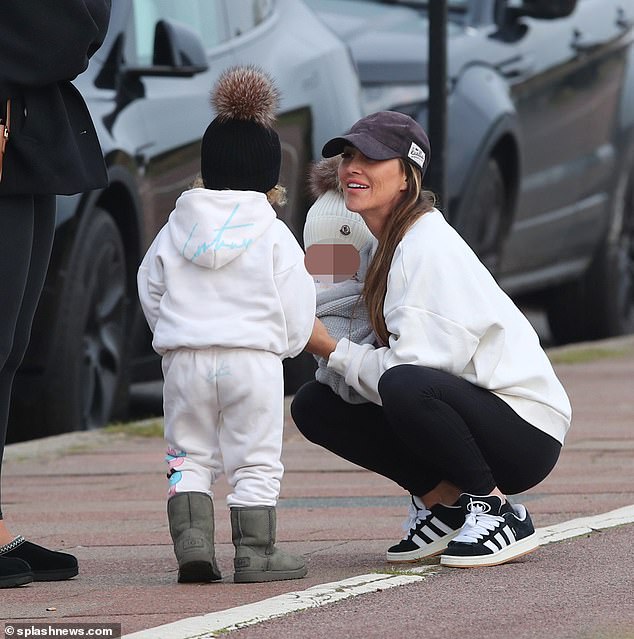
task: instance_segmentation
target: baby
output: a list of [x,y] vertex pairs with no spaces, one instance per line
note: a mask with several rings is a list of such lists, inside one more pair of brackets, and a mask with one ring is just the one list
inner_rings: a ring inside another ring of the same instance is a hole
[[[338,157],[317,162],[311,169],[310,180],[311,191],[317,199],[308,211],[303,234],[306,267],[314,278],[317,294],[317,305],[316,316],[321,319],[331,335],[337,339],[345,337],[356,343],[372,343],[376,341],[362,296],[363,285],[368,265],[376,245],[376,241],[359,214],[346,210],[342,192],[337,177]],[[315,377],[320,382],[328,386],[348,403],[363,403],[368,401],[344,382],[342,376],[327,368],[327,362],[324,358],[315,356],[318,366]]]

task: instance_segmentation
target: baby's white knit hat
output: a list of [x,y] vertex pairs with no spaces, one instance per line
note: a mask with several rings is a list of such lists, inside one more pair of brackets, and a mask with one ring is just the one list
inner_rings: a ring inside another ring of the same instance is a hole
[[351,244],[359,251],[372,239],[372,235],[362,218],[359,214],[348,210],[345,206],[343,195],[338,190],[329,190],[320,195],[308,211],[303,232],[304,248],[306,249],[315,244]]

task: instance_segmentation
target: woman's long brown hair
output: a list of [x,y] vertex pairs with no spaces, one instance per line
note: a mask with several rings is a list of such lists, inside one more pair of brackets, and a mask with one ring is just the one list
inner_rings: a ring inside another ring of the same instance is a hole
[[407,188],[401,200],[387,219],[380,238],[377,250],[368,268],[364,285],[363,293],[372,326],[375,333],[384,344],[388,344],[389,334],[387,330],[383,310],[387,287],[387,280],[393,256],[397,246],[409,228],[425,213],[434,207],[436,199],[433,193],[422,189],[422,177],[420,171],[414,167],[408,162],[400,160],[407,178]]

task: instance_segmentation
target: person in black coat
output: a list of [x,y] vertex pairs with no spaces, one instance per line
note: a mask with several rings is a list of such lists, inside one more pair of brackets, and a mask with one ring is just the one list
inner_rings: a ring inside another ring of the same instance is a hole
[[[13,378],[23,358],[29,341],[32,322],[46,275],[55,229],[56,195],[77,193],[107,186],[107,175],[102,153],[92,121],[83,99],[70,81],[86,69],[90,57],[104,41],[110,15],[110,0],[3,0],[0,16],[0,118],[6,119],[6,101],[10,99],[10,134],[6,147],[0,184],[0,404],[0,464],[4,450]],[[11,587],[31,582],[68,579],[78,574],[77,560],[72,555],[49,550],[10,533],[0,511],[0,587]]]

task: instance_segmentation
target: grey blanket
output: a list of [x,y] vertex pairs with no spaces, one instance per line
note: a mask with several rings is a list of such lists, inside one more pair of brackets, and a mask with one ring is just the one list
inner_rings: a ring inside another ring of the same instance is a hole
[[[331,336],[338,340],[344,337],[355,343],[376,343],[376,338],[371,326],[366,306],[361,295],[364,281],[372,250],[372,242],[368,242],[360,251],[360,267],[355,277],[332,287],[318,291],[316,316],[323,322]],[[347,384],[342,376],[327,368],[327,361],[324,357],[315,356],[318,366],[315,376],[316,380],[327,385],[344,400],[352,404],[364,403],[368,401],[355,390]]]

